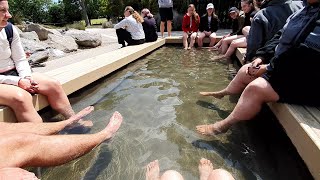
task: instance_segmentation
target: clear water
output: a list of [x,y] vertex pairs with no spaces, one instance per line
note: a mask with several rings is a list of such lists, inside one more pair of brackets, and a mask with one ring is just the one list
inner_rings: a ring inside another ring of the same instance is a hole
[[231,172],[236,179],[265,179],[277,177],[277,172],[270,172],[269,165],[257,160],[255,150],[260,149],[250,142],[247,126],[242,124],[236,125],[226,134],[208,138],[198,135],[195,130],[196,125],[216,122],[224,118],[231,112],[235,105],[238,97],[226,97],[220,100],[198,96],[199,91],[205,91],[220,90],[230,82],[225,63],[209,61],[216,54],[207,50],[188,51],[178,48],[169,46],[160,49],[119,71],[72,96],[71,100],[74,108],[79,110],[89,105],[94,105],[95,111],[86,118],[92,119],[95,125],[89,133],[97,132],[105,126],[114,111],[118,111],[124,116],[124,121],[119,131],[111,142],[102,144],[86,155],[65,165],[51,168],[42,169],[41,179],[72,179],[133,180],[145,179],[144,168],[151,160],[159,159],[161,172],[170,169],[178,170],[188,180],[198,179],[198,163],[201,157],[209,158],[216,168],[224,168]]

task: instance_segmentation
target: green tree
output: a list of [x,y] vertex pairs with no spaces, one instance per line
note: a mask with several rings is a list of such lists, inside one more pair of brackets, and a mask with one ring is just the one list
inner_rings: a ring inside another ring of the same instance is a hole
[[57,3],[59,4],[54,4],[49,7],[48,14],[49,18],[48,16],[48,21],[52,23],[66,24],[64,23],[66,23],[65,16],[65,8],[63,3]]
[[16,19],[18,17],[34,22],[39,23],[46,21],[48,13],[49,6],[53,3],[51,0],[8,0],[10,8],[10,10],[13,16],[13,19]]
[[68,23],[71,23],[75,21],[80,21],[82,18],[80,6],[80,2],[77,0],[63,0],[65,16]]

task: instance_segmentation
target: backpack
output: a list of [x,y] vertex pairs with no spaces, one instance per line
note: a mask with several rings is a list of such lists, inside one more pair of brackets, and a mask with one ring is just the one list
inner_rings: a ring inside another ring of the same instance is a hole
[[6,25],[5,30],[7,37],[7,39],[9,43],[11,49],[11,45],[13,40],[13,28],[12,24],[8,22],[7,27]]

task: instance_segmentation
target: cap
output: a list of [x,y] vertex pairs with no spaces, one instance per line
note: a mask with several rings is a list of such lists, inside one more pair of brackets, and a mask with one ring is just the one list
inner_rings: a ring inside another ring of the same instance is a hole
[[235,7],[231,7],[228,12],[229,14],[232,13],[240,11]]
[[214,9],[214,5],[211,3],[209,3],[206,8],[206,10],[211,9],[209,8]]

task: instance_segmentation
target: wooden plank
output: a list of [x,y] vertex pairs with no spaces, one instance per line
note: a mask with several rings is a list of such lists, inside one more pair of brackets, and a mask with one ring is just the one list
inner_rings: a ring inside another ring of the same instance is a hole
[[295,106],[286,104],[276,103],[270,103],[269,106],[278,119],[281,124],[302,158],[305,162],[309,170],[315,179],[320,179],[320,143],[318,133],[313,129],[319,127],[319,125],[312,115],[302,106]]
[[[81,61],[77,63],[71,64],[51,71],[44,73],[60,81],[66,94],[68,95],[103,77],[116,70],[120,68],[158,48],[165,44],[165,39],[159,39],[158,41],[151,43],[146,43],[141,45],[135,46],[130,46],[113,51]],[[0,121],[11,122],[15,122],[16,120],[14,114],[11,109],[7,107],[0,108]],[[41,95],[34,95],[33,98],[33,103],[37,111],[49,105],[48,104],[47,99]]]
[[237,48],[236,52],[236,56],[242,65],[244,65],[244,62],[242,60],[244,57],[246,52],[246,48]]
[[[182,38],[182,36],[170,36],[172,37],[167,37],[165,38],[166,42],[166,44],[181,44],[183,43]],[[203,41],[205,43],[210,43],[210,39],[207,37],[205,37]],[[222,39],[222,36],[217,36],[216,39],[216,43]],[[190,42],[190,38],[189,37],[188,42]],[[197,44],[197,41],[196,42]]]

